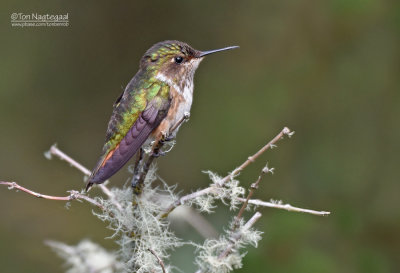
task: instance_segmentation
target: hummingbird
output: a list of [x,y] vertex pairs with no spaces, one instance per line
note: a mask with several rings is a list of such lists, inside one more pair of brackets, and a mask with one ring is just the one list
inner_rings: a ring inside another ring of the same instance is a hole
[[140,66],[138,71],[115,102],[106,133],[105,143],[100,157],[88,180],[86,191],[94,184],[101,184],[121,169],[142,146],[149,144],[153,141],[160,141],[163,137],[174,138],[181,124],[181,120],[190,112],[193,99],[193,83],[194,73],[205,56],[218,52],[238,48],[238,46],[232,46],[213,50],[203,51],[196,50],[184,42],[173,40],[167,40],[155,44],[145,52],[140,61]]

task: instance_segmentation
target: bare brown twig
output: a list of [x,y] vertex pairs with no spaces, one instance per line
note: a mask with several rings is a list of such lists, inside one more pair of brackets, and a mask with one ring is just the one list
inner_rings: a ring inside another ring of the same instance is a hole
[[53,155],[64,161],[68,162],[71,166],[79,170],[84,174],[88,176],[90,176],[91,172],[86,168],[78,162],[63,152],[59,149],[58,148],[56,144],[55,144],[51,146],[49,152],[48,150],[49,156],[46,155],[50,160],[52,155]]
[[[55,156],[62,160],[67,162],[73,167],[79,170],[85,175],[90,176],[91,172],[91,171],[69,156],[63,152],[59,149],[58,148],[56,144],[55,144],[50,147],[49,153],[51,157],[53,155]],[[105,185],[101,184],[99,186],[104,193],[109,197],[112,197],[113,195],[110,191]]]
[[[295,207],[289,204],[284,204],[283,205],[281,201],[273,202],[268,202],[256,199],[252,199],[248,200],[248,203],[253,205],[267,207],[273,208],[286,210],[288,211],[306,213],[321,216],[326,216],[330,214],[330,212],[326,211],[318,211],[309,209],[305,209],[297,207]],[[236,199],[242,202],[244,202],[247,200],[244,198],[238,198]]]
[[262,170],[257,180],[253,183],[252,183],[247,197],[244,201],[242,206],[238,213],[238,214],[235,218],[233,225],[232,226],[234,231],[239,226],[239,222],[242,218],[242,216],[247,206],[249,201],[253,195],[256,189],[258,189],[259,184],[263,176],[269,172],[271,172],[272,174],[273,168],[269,169],[267,165],[262,169]]
[[190,194],[184,196],[180,198],[174,202],[167,208],[163,214],[159,215],[159,217],[166,217],[173,210],[178,206],[183,204],[187,201],[198,197],[202,195],[208,194],[213,192],[217,192],[218,187],[222,187],[225,183],[231,179],[236,176],[268,149],[270,149],[276,146],[275,143],[281,139],[286,135],[290,137],[295,133],[285,126],[280,133],[264,146],[253,155],[251,156],[238,167],[228,175],[221,179],[219,185],[213,185],[209,187]]
[[227,256],[232,250],[235,246],[235,244],[242,236],[241,232],[249,230],[261,217],[263,215],[259,212],[256,212],[246,223],[242,228],[240,231],[233,235],[233,238],[231,238],[235,241],[229,245],[224,252],[221,253],[218,257],[218,259],[221,259]]
[[[133,192],[139,196],[142,192],[144,185],[144,181],[146,177],[151,165],[154,160],[158,155],[159,154],[162,147],[163,147],[164,143],[160,141],[157,141],[157,142],[154,146],[153,150],[151,154],[143,165],[141,172],[137,174],[135,173],[134,172],[133,179],[134,181],[132,182]],[[140,167],[136,168],[135,166],[136,171],[140,171]]]
[[[47,156],[50,160],[53,155],[64,161],[68,162],[72,167],[74,167],[79,170],[84,174],[90,177],[91,171],[69,156],[63,152],[59,149],[58,148],[56,144],[55,144],[50,147],[50,149],[46,154],[46,158]],[[115,205],[119,210],[122,210],[122,206],[115,200],[115,196],[104,184],[100,184],[98,185],[105,195],[109,196],[108,197]]]
[[223,184],[237,175],[242,171],[249,165],[254,162],[261,155],[267,150],[276,147],[275,143],[281,139],[282,139],[284,135],[286,135],[290,138],[294,133],[294,131],[290,131],[289,127],[284,127],[280,133],[253,155],[251,156],[231,173],[222,179],[221,183]]
[[162,269],[163,273],[166,273],[165,267],[164,263],[160,257],[159,259],[159,257],[152,249],[148,248],[148,252],[149,251],[155,256],[159,263]]
[[[322,211],[318,211],[291,206],[290,204],[282,204],[279,202],[268,202],[260,200],[255,199],[251,199],[247,202],[254,205],[274,208],[281,209],[289,211],[307,213],[315,215],[325,216],[330,214],[330,212]],[[243,163],[230,174],[223,178],[222,180],[226,182],[234,174],[236,175],[269,148],[274,147],[275,143],[285,135],[291,136],[294,134],[286,126],[277,136],[255,154]],[[213,185],[206,188],[187,195],[183,196],[177,200],[166,209],[164,213],[157,217],[165,217],[175,208],[185,203],[190,200],[209,193],[217,194],[218,192],[219,185]],[[50,149],[49,153],[67,162],[82,172],[86,175],[90,175],[90,171],[79,163],[74,160],[56,147],[54,144]],[[100,185],[101,188],[106,195],[114,197],[113,195],[106,186]],[[238,201],[245,202],[246,198],[238,198]],[[121,207],[118,203],[119,207]]]
[[11,191],[11,189],[20,190],[35,197],[40,198],[51,200],[62,201],[83,200],[84,200],[98,207],[102,210],[104,210],[104,207],[99,203],[95,200],[85,195],[81,194],[77,191],[72,190],[68,196],[55,196],[47,195],[35,192],[22,186],[21,186],[15,182],[10,182],[0,181],[0,185],[4,185],[7,186]]

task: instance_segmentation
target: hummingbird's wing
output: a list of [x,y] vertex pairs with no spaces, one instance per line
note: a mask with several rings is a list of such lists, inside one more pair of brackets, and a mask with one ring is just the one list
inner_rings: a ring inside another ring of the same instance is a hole
[[152,132],[161,122],[167,114],[170,105],[169,90],[169,86],[163,84],[153,83],[149,88],[135,92],[125,91],[123,95],[117,99],[108,127],[106,138],[106,142],[103,148],[103,153],[91,175],[88,182],[87,189],[94,183],[101,183],[110,177],[123,167],[126,163],[138,150],[144,143]]

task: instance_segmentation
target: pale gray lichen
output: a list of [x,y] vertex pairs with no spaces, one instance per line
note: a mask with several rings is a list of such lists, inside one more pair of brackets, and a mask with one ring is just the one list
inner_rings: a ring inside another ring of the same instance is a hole
[[207,194],[199,196],[195,198],[190,201],[190,205],[195,205],[199,211],[204,212],[211,213],[215,207],[214,202],[219,199],[224,205],[229,205],[230,210],[236,210],[241,203],[238,198],[243,198],[245,193],[245,189],[239,185],[239,181],[234,178],[232,175],[229,180],[223,183],[223,178],[217,174],[211,171],[204,171],[209,177],[212,182],[211,186],[214,190]]
[[192,199],[188,203],[189,206],[193,206],[194,205],[197,209],[198,211],[208,213],[208,214],[213,213],[216,206],[214,203],[215,203],[216,199],[212,194],[204,194]]
[[46,241],[46,244],[50,246],[59,256],[65,260],[67,269],[66,273],[85,273],[89,272],[108,273],[124,273],[124,264],[118,261],[116,253],[110,252],[98,245],[88,240],[84,240],[74,247],[60,242],[52,241]]
[[[233,220],[230,225],[230,229],[225,231],[225,234],[216,239],[207,239],[202,246],[198,246],[199,253],[196,258],[195,261],[197,265],[203,272],[218,273],[226,273],[242,267],[242,260],[246,253],[247,252],[240,252],[241,249],[251,245],[257,247],[259,239],[260,241],[262,232],[261,232],[251,228],[245,230],[243,221],[240,221],[237,229],[232,228],[236,220]],[[226,252],[225,256],[220,254]]]
[[[125,187],[121,189],[115,188],[111,190],[116,199],[112,201],[99,198],[95,199],[106,209],[101,212],[92,212],[101,220],[109,223],[108,227],[114,232],[110,237],[115,239],[120,248],[118,255],[121,261],[125,264],[126,272],[135,272],[139,273],[152,272],[162,272],[161,268],[157,259],[149,250],[153,250],[164,263],[169,259],[169,251],[182,245],[182,243],[169,228],[169,220],[156,217],[163,212],[165,199],[174,200],[177,198],[173,195],[173,187],[156,187],[152,188],[151,184],[155,179],[155,167],[151,167],[146,178],[143,193],[139,196],[133,195],[131,187]],[[119,203],[123,209],[118,209],[115,205],[115,202]]]
[[[167,218],[157,217],[163,214],[168,206],[180,197],[175,195],[176,186],[169,186],[161,179],[162,184],[154,187],[153,183],[156,178],[156,169],[153,164],[145,180],[142,194],[138,196],[133,194],[129,183],[122,188],[112,188],[113,199],[107,199],[96,197],[96,201],[104,208],[101,212],[93,211],[94,215],[108,224],[108,228],[113,231],[109,238],[114,240],[120,248],[115,252],[109,252],[92,243],[85,241],[80,245],[73,247],[59,243],[49,243],[66,261],[69,268],[67,273],[99,272],[104,273],[145,273],[150,272],[159,273],[163,272],[158,260],[149,250],[150,249],[164,262],[166,272],[171,272],[175,267],[168,265],[169,254],[176,248],[186,244],[194,246],[198,254],[195,260],[202,272],[221,273],[229,272],[234,269],[242,267],[242,259],[246,252],[239,251],[250,244],[256,247],[261,237],[261,232],[251,229],[244,229],[242,220],[237,227],[230,226],[219,239],[207,239],[202,246],[191,242],[184,242],[175,235],[170,229],[170,222]],[[215,173],[206,171],[212,181],[210,193],[192,199],[187,205],[194,206],[203,212],[211,213],[215,207],[215,201],[219,200],[233,210],[237,209],[240,202],[237,198],[243,198],[246,190],[239,185],[239,181],[233,176],[223,184],[222,178]],[[231,249],[227,255],[219,256],[227,249]],[[93,262],[100,267],[94,268]],[[102,259],[102,263],[98,263],[98,259]]]

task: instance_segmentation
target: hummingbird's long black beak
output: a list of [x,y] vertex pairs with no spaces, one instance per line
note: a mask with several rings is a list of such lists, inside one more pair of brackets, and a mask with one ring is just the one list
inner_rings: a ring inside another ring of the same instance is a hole
[[211,54],[222,51],[235,49],[240,47],[238,46],[230,46],[228,47],[227,47],[219,49],[212,50],[206,51],[200,51],[200,55],[198,56],[199,58]]

